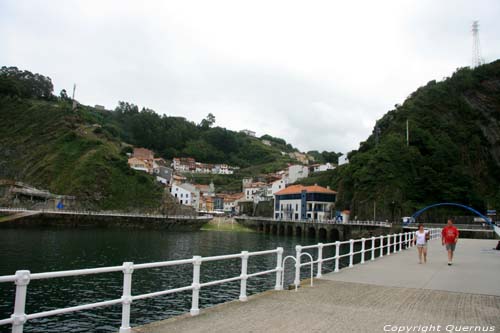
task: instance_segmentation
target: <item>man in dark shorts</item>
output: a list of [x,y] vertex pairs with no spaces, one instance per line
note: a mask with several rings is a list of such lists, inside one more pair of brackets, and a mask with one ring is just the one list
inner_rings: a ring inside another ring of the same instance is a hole
[[448,253],[448,265],[450,266],[452,265],[453,255],[458,239],[459,233],[458,229],[453,225],[453,219],[449,218],[447,222],[447,225],[443,228],[442,233],[442,245],[445,246]]

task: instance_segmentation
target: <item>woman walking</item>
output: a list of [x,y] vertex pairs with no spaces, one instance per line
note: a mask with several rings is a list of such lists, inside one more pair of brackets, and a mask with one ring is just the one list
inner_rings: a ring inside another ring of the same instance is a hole
[[[418,254],[419,260],[419,264],[426,263],[427,253],[427,242],[429,239],[429,232],[428,230],[424,230],[424,228],[423,224],[419,224],[418,229],[415,233],[415,238],[414,242],[416,243],[417,247]],[[423,257],[423,262],[422,260]]]

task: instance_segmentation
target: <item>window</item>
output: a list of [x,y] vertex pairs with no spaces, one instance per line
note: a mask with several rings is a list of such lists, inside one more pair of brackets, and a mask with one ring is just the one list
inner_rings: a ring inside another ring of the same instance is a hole
[[183,200],[180,200],[180,204],[183,204]]
[[183,193],[181,193],[180,197],[183,198]]
[[298,211],[298,204],[296,204],[296,211]]

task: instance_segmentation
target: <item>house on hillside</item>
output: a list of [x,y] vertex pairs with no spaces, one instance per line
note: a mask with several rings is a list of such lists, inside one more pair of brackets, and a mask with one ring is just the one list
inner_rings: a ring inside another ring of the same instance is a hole
[[285,177],[286,177],[287,184],[292,184],[301,179],[306,178],[309,176],[309,169],[307,166],[301,165],[290,165],[287,169]]
[[146,161],[133,157],[132,157],[128,159],[128,163],[129,167],[135,170],[146,172],[149,172],[149,165]]
[[251,137],[256,137],[256,132],[254,131],[249,130],[245,129],[243,130],[240,131],[240,132],[245,134]]
[[144,160],[148,160],[153,161],[154,159],[154,155],[153,151],[150,150],[145,148],[134,148],[132,156],[138,159]]
[[154,174],[156,177],[157,181],[165,185],[171,185],[172,183],[173,171],[171,168],[164,166],[159,166],[155,168],[154,169]]
[[175,171],[182,172],[192,172],[196,171],[196,162],[194,158],[173,158],[172,166]]
[[256,194],[262,192],[267,193],[267,184],[263,182],[255,182],[248,185],[246,186],[248,187],[243,188],[243,191],[245,195],[245,200],[248,201],[254,201],[254,196],[255,198]]
[[322,172],[335,169],[335,166],[332,164],[328,162],[324,164],[314,164],[309,166],[310,173],[311,172]]
[[184,184],[173,184],[171,188],[170,189],[171,195],[175,198],[177,202],[183,205],[189,206],[193,206],[193,201],[194,195],[190,188]]
[[274,219],[301,220],[324,221],[332,218],[332,213],[335,207],[336,192],[327,187],[327,188],[316,185],[311,186],[295,185],[291,185],[285,189],[276,193],[274,207]]

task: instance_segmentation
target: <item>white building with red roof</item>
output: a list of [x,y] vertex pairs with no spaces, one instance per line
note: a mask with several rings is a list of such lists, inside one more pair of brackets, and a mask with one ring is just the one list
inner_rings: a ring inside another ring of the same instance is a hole
[[323,187],[316,185],[311,186],[297,185],[292,185],[274,194],[275,196],[274,219],[299,220],[306,220],[321,221],[331,219],[335,204],[336,196],[337,192],[332,190],[328,187]]

